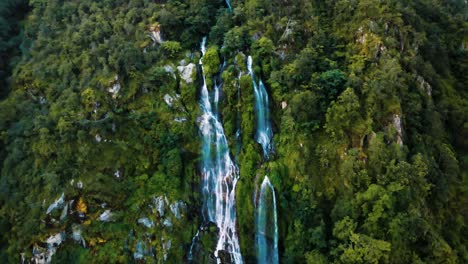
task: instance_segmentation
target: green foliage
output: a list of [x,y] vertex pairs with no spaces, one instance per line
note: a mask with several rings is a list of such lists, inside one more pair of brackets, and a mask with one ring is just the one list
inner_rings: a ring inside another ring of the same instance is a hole
[[331,135],[332,138],[338,142],[346,142],[348,145],[350,141],[355,146],[359,142],[361,137],[363,136],[367,129],[366,125],[360,114],[360,108],[359,99],[351,88],[348,88],[339,96],[337,101],[332,103],[328,111],[327,111],[325,128],[327,133]]
[[164,50],[168,55],[169,57],[173,57],[177,55],[181,50],[182,48],[179,42],[175,41],[166,41],[161,45]]
[[235,52],[239,51],[244,50],[250,46],[251,41],[248,34],[248,29],[245,27],[240,27],[236,26],[225,33],[224,38],[224,43],[223,41],[224,46],[222,50],[222,52],[227,54],[228,55],[235,54]]
[[216,46],[212,46],[207,49],[207,50],[205,54],[202,59],[205,73],[208,76],[212,76],[216,74],[219,70],[220,65],[220,61],[218,53],[218,49]]
[[13,67],[18,59],[21,50],[21,46],[24,42],[24,36],[20,25],[21,21],[29,10],[28,2],[24,0],[5,0],[0,3],[0,81],[0,99],[4,98],[7,94],[9,90],[9,78]]
[[[208,225],[200,215],[200,144],[197,118],[201,115],[198,101],[201,78],[197,68],[191,73],[192,83],[183,82],[178,65],[198,64],[200,40],[207,36],[207,50],[202,60],[209,90],[215,83],[223,85],[218,108],[233,159],[237,163],[240,177],[236,187],[237,224],[242,254],[246,263],[255,262],[255,193],[265,174],[269,176],[277,194],[280,263],[468,263],[467,217],[468,125],[466,38],[466,4],[462,1],[348,1],[271,1],[263,0],[231,1],[232,11],[221,0],[161,1],[35,1],[6,0],[0,3],[0,231],[0,263],[19,263],[22,251],[29,258],[35,245],[42,246],[48,236],[65,231],[68,238],[57,250],[52,262],[95,263],[131,263],[139,240],[153,251],[140,262],[162,262],[166,253],[168,263],[184,263],[197,228]],[[260,146],[254,140],[256,125],[252,81],[246,70],[246,55],[253,57],[256,78],[261,78],[268,88],[275,149],[269,160],[262,159]],[[201,263],[209,262],[216,242],[216,228],[212,225],[201,234]],[[162,197],[170,203],[181,200],[188,206],[178,219],[167,206],[164,217],[155,212],[154,197]],[[62,208],[46,214],[47,207],[63,194],[67,202],[76,201],[61,221]],[[87,245],[85,249],[70,238],[74,226],[79,226]],[[105,209],[114,213],[114,222],[98,221]],[[160,45],[153,42],[150,30],[160,30],[163,41]],[[148,229],[136,221],[147,216],[155,225]],[[163,226],[164,220],[171,221],[172,227]]]

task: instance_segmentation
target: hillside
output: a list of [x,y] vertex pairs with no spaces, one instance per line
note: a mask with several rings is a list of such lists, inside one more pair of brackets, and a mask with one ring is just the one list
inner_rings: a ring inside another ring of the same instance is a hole
[[226,0],[102,0],[2,0],[0,7],[0,263],[436,263],[468,263],[468,4],[461,0],[326,0]]

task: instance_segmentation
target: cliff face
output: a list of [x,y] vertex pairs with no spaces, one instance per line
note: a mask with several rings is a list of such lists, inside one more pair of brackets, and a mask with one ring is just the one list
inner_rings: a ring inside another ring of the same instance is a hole
[[85,1],[28,1],[8,1],[0,5],[0,36],[6,36],[0,42],[2,75],[8,76],[0,103],[0,258],[3,262],[112,263],[144,262],[193,263],[254,263],[266,259],[288,263],[460,263],[468,261],[466,233],[467,213],[468,102],[466,40],[468,5],[463,1],[305,1],[226,1],[212,0],[170,1]]

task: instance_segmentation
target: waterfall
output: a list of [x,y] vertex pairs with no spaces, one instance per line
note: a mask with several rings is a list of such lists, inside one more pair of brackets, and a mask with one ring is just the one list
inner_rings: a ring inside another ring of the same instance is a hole
[[[276,201],[274,188],[270,182],[268,176],[265,176],[261,186],[258,204],[256,222],[257,220],[257,233],[256,237],[257,247],[257,254],[258,264],[275,264],[279,263],[278,254],[278,229],[277,224]],[[272,208],[269,207],[270,204]]]
[[225,1],[228,7],[230,13],[231,11],[232,13],[232,9],[230,1],[231,0],[227,0]]
[[[276,200],[274,188],[270,182],[266,175],[261,185],[256,215],[257,232],[256,237],[258,264],[275,264],[279,263],[278,254],[278,236],[277,217]],[[257,129],[255,137],[256,142],[262,146],[264,159],[268,160],[270,155],[274,150],[272,138],[273,136],[269,114],[268,95],[265,86],[260,78],[257,85],[252,67],[252,59],[249,55],[247,62],[247,67],[253,83],[255,102],[255,108],[257,125]],[[255,200],[257,203],[257,196]]]
[[266,159],[268,159],[271,152],[275,151],[274,150],[272,139],[272,130],[269,115],[268,95],[264,85],[261,79],[259,79],[259,83],[257,85],[252,67],[252,59],[249,55],[247,62],[247,67],[253,83],[255,99],[255,108],[257,123],[257,131],[255,137],[257,143],[261,144],[263,150],[263,154]]
[[[222,124],[219,119],[218,110],[218,104],[221,86],[215,82],[214,87],[214,95],[211,103],[204,72],[202,60],[200,59],[200,64],[202,69],[203,81],[201,92],[200,106],[203,113],[200,119],[200,128],[202,135],[202,184],[203,214],[205,221],[209,221],[215,223],[219,229],[218,239],[214,255],[218,258],[217,262],[221,263],[218,253],[224,251],[229,253],[234,263],[243,263],[236,228],[236,219],[235,190],[238,178],[238,169],[236,165],[230,157],[229,148]],[[205,53],[206,36],[201,43],[201,47],[202,57]]]

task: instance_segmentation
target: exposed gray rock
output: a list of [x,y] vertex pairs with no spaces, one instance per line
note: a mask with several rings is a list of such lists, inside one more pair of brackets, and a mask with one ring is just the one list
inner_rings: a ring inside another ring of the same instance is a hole
[[65,202],[65,197],[63,192],[61,196],[61,197],[53,202],[48,208],[46,212],[46,214],[50,214],[51,212],[57,208],[59,208],[59,209],[63,207]]
[[136,250],[136,252],[134,252],[134,259],[139,260],[139,259],[143,259],[144,255],[144,251],[142,241],[139,240],[137,243]]
[[138,240],[134,254],[134,259],[139,260],[143,259],[146,256],[150,256],[154,257],[154,253],[152,251],[150,246],[143,241],[139,240]]
[[80,226],[75,224],[72,227],[72,236],[73,240],[77,242],[82,244],[83,247],[86,247],[86,243],[83,237],[82,236],[82,230]]
[[55,254],[56,251],[55,248],[51,250],[42,248],[40,247],[34,246],[33,249],[32,253],[33,257],[32,256],[31,262],[37,264],[47,264],[51,262],[53,254]]
[[170,249],[172,245],[172,241],[170,240],[166,241],[165,242],[163,238],[161,238],[162,242],[163,251],[164,253],[163,258],[165,262],[167,260],[167,256]]
[[164,196],[160,196],[158,197],[154,197],[153,200],[154,209],[158,212],[160,217],[163,217],[165,213],[165,201]]
[[418,75],[417,77],[417,81],[419,85],[419,88],[425,92],[429,97],[432,95],[432,87],[422,76]]
[[194,63],[189,63],[188,65],[184,66],[182,65],[177,67],[178,70],[181,78],[187,83],[191,83],[193,82],[193,78],[192,78],[194,70],[195,70],[196,66]]
[[164,68],[166,72],[171,74],[174,79],[176,78],[175,72],[173,66],[169,65],[165,65]]
[[175,201],[170,205],[170,209],[173,215],[178,219],[182,218],[181,217],[181,212],[186,210],[186,206],[184,202],[182,201]]
[[166,227],[171,228],[172,226],[172,222],[170,218],[166,218],[163,222],[163,225]]
[[64,207],[60,217],[60,221],[61,221],[65,220],[68,214],[68,203],[66,203]]
[[110,210],[106,210],[100,215],[99,219],[100,221],[107,222],[113,221],[113,214]]
[[361,44],[365,43],[367,38],[367,33],[364,33],[364,29],[362,25],[361,27],[359,27],[356,33],[357,37],[357,40],[356,41]]
[[112,94],[112,96],[114,99],[117,98],[118,92],[120,91],[121,87],[119,80],[119,78],[117,74],[114,79],[113,85],[109,88],[108,87],[108,92]]
[[154,227],[154,223],[149,218],[145,217],[143,218],[139,218],[137,222],[139,223],[137,224],[141,224],[147,227],[148,228],[150,228]]
[[160,26],[158,25],[156,26],[152,26],[150,29],[150,36],[154,43],[162,44],[164,42],[161,35]]
[[43,105],[47,103],[47,99],[45,97],[41,96],[39,98],[39,102],[42,106]]
[[172,107],[174,99],[171,95],[167,94],[164,95],[164,100],[168,106]]
[[397,144],[400,144],[398,145],[403,146],[403,139],[402,141],[403,136],[403,132],[400,115],[396,114],[394,114],[393,117],[393,124],[397,132]]
[[65,239],[65,233],[63,232],[61,232],[54,235],[51,235],[46,241],[49,250],[50,249],[55,248],[59,246]]
[[288,104],[287,103],[286,101],[282,101],[281,104],[281,108],[284,109],[286,108]]

